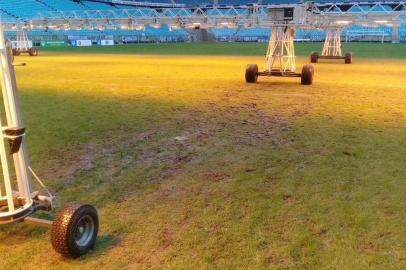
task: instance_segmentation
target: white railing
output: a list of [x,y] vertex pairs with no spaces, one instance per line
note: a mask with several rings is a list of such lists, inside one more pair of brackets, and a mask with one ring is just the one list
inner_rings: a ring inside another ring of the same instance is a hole
[[383,31],[377,30],[347,30],[345,36],[345,40],[346,42],[350,42],[355,40],[360,41],[369,39],[367,38],[369,37],[378,39],[382,44],[385,40],[385,37],[391,36]]

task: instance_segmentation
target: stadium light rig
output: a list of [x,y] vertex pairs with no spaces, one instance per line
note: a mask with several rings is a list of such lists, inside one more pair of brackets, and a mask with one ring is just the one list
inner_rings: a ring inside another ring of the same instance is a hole
[[310,55],[310,59],[311,63],[318,63],[320,59],[340,60],[344,60],[344,64],[352,64],[352,52],[348,52],[343,55],[342,53],[341,34],[341,27],[330,27],[325,30],[326,34],[324,43],[321,55],[317,52],[312,52]]
[[328,23],[323,27],[325,30],[325,38],[321,54],[318,52],[311,52],[310,57],[310,63],[318,63],[321,59],[338,60],[344,60],[344,64],[351,64],[353,59],[352,52],[347,52],[343,55],[342,51],[341,34],[342,28],[353,22],[349,20],[333,20],[332,22]]
[[[52,211],[55,206],[55,197],[46,187],[42,181],[32,169],[29,164],[25,141],[26,133],[22,118],[14,67],[18,64],[13,62],[11,42],[5,40],[2,24],[0,22],[0,50],[1,84],[6,120],[5,124],[0,120],[1,127],[0,156],[3,178],[0,182],[0,224],[14,224],[18,222],[22,222],[49,227],[51,228],[51,240],[53,248],[64,257],[76,258],[88,252],[94,245],[98,234],[99,222],[97,210],[92,206],[88,204],[68,203],[57,212],[53,221],[31,217],[38,211]],[[32,190],[31,179],[34,178],[42,188],[41,192]],[[8,157],[12,156],[12,162]],[[14,174],[10,171],[14,169]]]
[[310,2],[296,7],[295,8],[289,7],[285,8],[277,7],[273,9],[270,9],[269,17],[271,18],[270,25],[272,28],[271,35],[269,39],[267,53],[266,53],[264,69],[260,72],[257,64],[250,64],[246,65],[245,78],[246,83],[253,83],[257,82],[259,76],[272,77],[280,77],[301,78],[301,85],[310,85],[313,83],[314,69],[312,65],[303,65],[301,72],[297,72],[295,59],[296,59],[294,48],[294,27],[305,24],[309,10],[311,10]]
[[30,42],[28,38],[27,33],[24,29],[18,29],[16,35],[16,40],[14,48],[12,50],[13,56],[18,56],[22,53],[28,53],[28,55],[33,56],[37,56],[38,54],[38,50],[32,46],[32,42]]

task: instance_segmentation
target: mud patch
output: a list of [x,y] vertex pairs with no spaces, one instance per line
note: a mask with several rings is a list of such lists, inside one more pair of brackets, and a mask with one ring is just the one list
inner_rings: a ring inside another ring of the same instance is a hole
[[[239,155],[246,149],[262,147],[277,147],[288,142],[280,134],[290,130],[291,126],[289,120],[283,115],[278,113],[265,111],[255,102],[249,100],[240,103],[232,104],[217,104],[213,102],[209,102],[197,107],[186,107],[178,108],[176,114],[167,117],[167,122],[150,125],[145,131],[126,134],[125,130],[119,132],[120,136],[116,135],[102,141],[92,142],[75,145],[65,149],[58,149],[50,151],[49,155],[58,157],[50,165],[45,173],[40,174],[58,178],[53,190],[58,191],[72,184],[79,174],[97,171],[97,175],[100,179],[98,183],[81,184],[88,192],[104,184],[115,182],[127,168],[153,168],[157,173],[153,176],[149,176],[148,180],[158,182],[171,177],[182,175],[189,164],[197,164],[201,161],[201,157],[218,153],[230,156]],[[213,170],[203,173],[202,178],[212,182],[226,181],[231,177],[228,173]],[[119,190],[131,192],[135,187],[131,186],[127,188],[121,186]],[[233,159],[227,160],[223,163],[228,164],[236,161]],[[130,185],[130,180],[125,180],[123,185]],[[247,168],[247,172],[251,172],[256,169]],[[173,190],[169,192],[177,192]]]
[[212,170],[202,173],[202,177],[206,180],[208,181],[219,182],[226,181],[230,179],[230,175],[221,172],[216,170]]

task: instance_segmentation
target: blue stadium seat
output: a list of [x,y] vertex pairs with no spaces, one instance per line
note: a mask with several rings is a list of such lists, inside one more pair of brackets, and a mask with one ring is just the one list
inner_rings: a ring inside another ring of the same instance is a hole
[[242,0],[220,0],[218,1],[219,5],[245,5],[255,3],[259,2],[258,1]]
[[[129,5],[122,5],[89,0],[76,1],[70,0],[0,0],[0,17],[2,21],[28,20],[52,12],[63,11],[78,17],[86,17],[89,10],[98,10],[102,16],[116,16],[108,10],[115,10],[116,14],[125,13],[122,9],[132,9],[136,8],[140,10],[147,16],[153,16],[153,11],[148,5],[148,3],[157,4],[171,4],[175,3],[187,5],[187,8],[181,8],[161,7],[160,9],[163,14],[167,16],[182,16],[194,13],[192,8],[198,5],[205,6],[213,6],[213,0],[140,0],[136,2],[145,2],[145,7],[137,7]],[[153,37],[160,41],[162,37],[166,40],[177,39],[188,39],[188,33],[183,29],[171,27],[167,25],[162,25],[159,27],[147,26],[141,30],[115,29],[102,30],[82,29],[73,30],[39,29],[30,30],[29,35],[34,36],[50,36],[54,35],[77,36],[89,36],[93,37],[100,36],[146,37]],[[217,27],[209,29],[218,40],[229,40],[233,39],[251,41],[264,41],[268,39],[271,32],[270,28],[257,27],[251,28],[238,28]],[[247,14],[249,10],[238,6],[247,4],[258,3],[258,0],[219,0],[220,8],[221,13],[230,15]],[[344,38],[350,32],[369,33],[376,32],[388,37],[392,34],[392,27],[383,25],[373,27],[358,25],[349,25],[343,29],[342,34]],[[392,10],[393,6],[389,1],[384,0],[380,6],[375,6],[375,2],[371,0],[364,0],[359,6],[349,7],[342,6],[343,9],[347,8],[352,12],[360,12],[364,11],[381,12]],[[301,40],[323,40],[325,35],[324,30],[310,29],[296,29],[295,38]],[[302,0],[262,0],[261,4],[275,4],[298,3]],[[406,41],[406,25],[401,25],[399,32],[402,41]],[[325,9],[331,7],[330,3],[339,1],[323,0],[317,0],[318,3],[326,3]],[[213,10],[208,10],[207,15],[220,15],[219,11]],[[266,8],[260,8],[257,12],[261,15],[266,15]],[[340,8],[335,8],[331,12],[340,12]],[[16,33],[8,30],[7,34],[12,35]],[[399,9],[406,10],[402,5]],[[342,2],[350,2],[350,0],[343,0]],[[232,4],[236,8],[229,8]]]
[[107,3],[103,3],[91,1],[82,1],[83,6],[88,9],[91,10],[106,10],[117,9],[115,5],[111,5]]
[[6,14],[12,17],[21,19],[38,17],[41,13],[52,10],[52,9],[41,2],[38,2],[34,0],[14,0],[12,1],[8,0],[4,1],[0,1],[0,8],[3,12],[2,13],[2,18]]
[[70,0],[56,0],[58,1],[52,0],[40,0],[41,3],[43,3],[51,9],[54,10],[64,11],[65,10],[82,10],[86,9],[84,5],[77,2],[74,2]]
[[244,28],[240,30],[237,34],[237,40],[244,41],[264,41],[268,40],[271,33],[271,29],[270,28],[258,27],[253,27],[249,28]]
[[223,41],[233,40],[234,37],[237,32],[238,28],[234,28],[223,27],[219,28],[211,28],[210,30],[218,41]]

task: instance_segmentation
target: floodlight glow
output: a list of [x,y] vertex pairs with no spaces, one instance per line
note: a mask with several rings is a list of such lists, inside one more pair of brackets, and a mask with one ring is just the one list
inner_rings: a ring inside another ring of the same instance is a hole
[[169,25],[169,31],[173,31],[174,30],[179,29],[179,26],[177,25]]
[[341,25],[346,25],[352,22],[350,21],[340,20],[335,22],[338,24]]
[[145,26],[143,25],[137,25],[133,28],[136,30],[144,30],[145,28]]
[[230,26],[235,25],[233,23],[229,22],[223,22],[219,23],[219,25],[226,26]]

